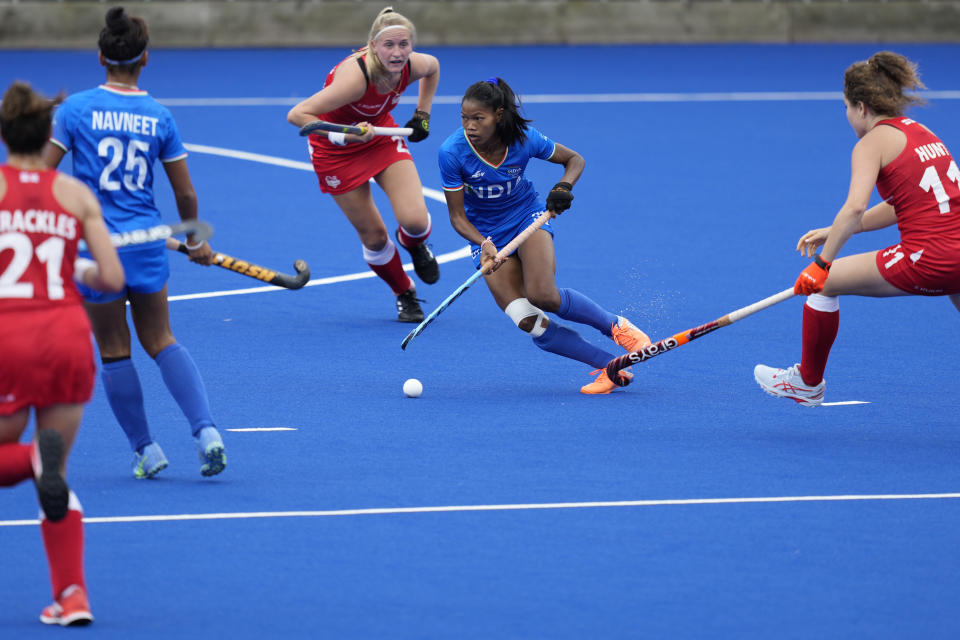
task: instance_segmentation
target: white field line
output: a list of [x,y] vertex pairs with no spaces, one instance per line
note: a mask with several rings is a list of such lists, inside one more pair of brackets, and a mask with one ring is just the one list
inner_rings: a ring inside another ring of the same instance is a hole
[[[240,289],[224,290],[210,292],[169,296],[167,301],[177,301],[203,299],[230,296],[281,291],[288,291],[284,288],[271,285]],[[332,284],[376,277],[376,274],[370,271],[365,272],[313,279],[307,282],[304,286],[306,287]],[[470,250],[469,245],[457,250],[436,256],[437,262],[442,264],[448,262],[470,256]],[[404,263],[403,266],[406,271],[413,271],[412,263]]]
[[[189,143],[183,145],[188,151],[243,160],[313,172],[314,168],[311,163],[272,156],[219,147]],[[421,187],[425,197],[445,204],[445,198],[442,191],[425,187]]]
[[274,432],[297,431],[297,428],[281,427],[263,427],[259,428],[226,428],[225,431],[232,432]]
[[[104,524],[173,521],[183,521],[309,517],[326,517],[436,513],[543,510],[595,508],[617,508],[708,505],[872,501],[955,499],[960,498],[960,493],[933,493],[929,494],[878,494],[720,498],[577,502],[440,506],[294,511],[215,513],[96,517],[87,517],[82,520],[88,524]],[[0,527],[26,526],[37,525],[39,520],[0,520]]]
[[[186,143],[187,150],[196,153],[207,154],[308,171],[314,171],[311,163],[272,156],[212,146]],[[280,291],[285,289],[269,285],[256,287],[191,294],[177,295],[168,297],[168,301],[190,300]],[[325,285],[376,277],[370,270],[364,272],[309,280],[305,286]],[[436,256],[438,263],[444,263],[470,256],[469,245],[457,250]],[[424,196],[445,203],[445,199],[441,191],[423,187]],[[404,263],[404,270],[413,271],[412,263]]]
[[[519,96],[523,102],[547,104],[614,103],[679,103],[702,102],[783,102],[806,101],[842,101],[842,91],[770,91],[746,92],[691,92],[574,94],[531,94]],[[291,106],[303,101],[303,97],[249,97],[221,98],[209,97],[205,98],[164,98],[157,101],[167,106],[205,107],[282,106]],[[918,94],[927,99],[960,99],[960,90],[943,90],[939,91],[922,91]],[[463,97],[459,96],[435,96],[433,104],[459,104]],[[400,104],[416,104],[417,98],[413,96],[405,96],[400,99]]]
[[869,404],[869,401],[840,401],[836,402],[825,402],[820,405],[822,406],[841,406],[852,405]]

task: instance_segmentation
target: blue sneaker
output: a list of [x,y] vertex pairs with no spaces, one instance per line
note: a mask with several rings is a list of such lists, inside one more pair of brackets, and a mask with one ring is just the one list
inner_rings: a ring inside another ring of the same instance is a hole
[[159,445],[153,442],[144,447],[142,453],[135,453],[133,464],[133,474],[136,479],[148,479],[153,477],[168,466],[168,461]]
[[217,475],[225,469],[227,462],[223,441],[216,428],[212,427],[203,427],[195,438],[199,457],[202,463],[201,468],[201,475],[206,476]]

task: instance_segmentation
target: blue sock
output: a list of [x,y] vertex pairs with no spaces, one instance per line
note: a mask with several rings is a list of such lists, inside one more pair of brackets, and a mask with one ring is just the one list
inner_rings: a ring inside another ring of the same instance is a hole
[[109,404],[118,422],[125,433],[132,449],[138,452],[152,441],[145,413],[142,389],[137,372],[130,358],[102,364],[101,377]]
[[561,325],[555,321],[551,320],[545,332],[540,336],[533,338],[534,344],[543,350],[586,363],[595,368],[604,368],[615,356],[587,342],[576,332]]
[[560,308],[555,314],[567,320],[591,326],[602,332],[606,336],[611,337],[611,326],[618,322],[617,316],[605,310],[592,300],[576,290],[565,288],[559,288],[561,301]]
[[197,368],[187,349],[178,343],[174,343],[161,351],[155,358],[163,379],[168,389],[189,421],[193,435],[197,435],[202,428],[214,426],[204,384]]

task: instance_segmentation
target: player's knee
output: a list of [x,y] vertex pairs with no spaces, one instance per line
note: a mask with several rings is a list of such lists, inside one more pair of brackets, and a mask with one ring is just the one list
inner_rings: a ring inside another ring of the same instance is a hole
[[366,230],[359,233],[360,239],[365,253],[369,252],[378,253],[391,248],[393,244],[385,228],[381,227],[382,228]]
[[806,302],[807,306],[817,311],[826,312],[835,312],[839,310],[839,297],[835,296],[827,296],[817,293],[808,296]]
[[546,331],[549,321],[546,315],[526,298],[517,298],[507,305],[504,311],[519,328],[533,337],[539,337]]

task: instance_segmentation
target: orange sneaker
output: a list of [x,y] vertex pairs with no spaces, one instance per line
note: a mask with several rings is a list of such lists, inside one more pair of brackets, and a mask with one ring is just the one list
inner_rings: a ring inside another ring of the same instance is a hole
[[635,326],[627,319],[621,316],[617,316],[618,320],[611,328],[611,336],[615,343],[629,352],[637,351],[651,344],[650,338],[642,331]]
[[[591,372],[591,375],[596,375],[595,381],[581,387],[581,393],[588,394],[608,394],[620,387],[611,381],[607,374],[605,369],[598,369]],[[621,379],[632,380],[633,374],[627,371],[622,370],[616,373]]]
[[40,616],[41,623],[50,624],[58,624],[62,626],[80,626],[90,624],[93,620],[86,592],[82,587],[74,584],[64,590],[55,602],[44,608]]

